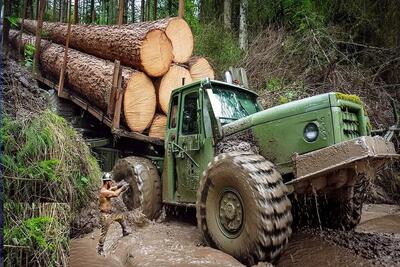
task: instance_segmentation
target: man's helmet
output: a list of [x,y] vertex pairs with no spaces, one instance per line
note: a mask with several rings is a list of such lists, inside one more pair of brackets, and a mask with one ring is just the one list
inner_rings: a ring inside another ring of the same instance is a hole
[[111,177],[112,177],[111,173],[107,172],[106,171],[103,175],[102,180],[104,182],[111,181],[112,180]]

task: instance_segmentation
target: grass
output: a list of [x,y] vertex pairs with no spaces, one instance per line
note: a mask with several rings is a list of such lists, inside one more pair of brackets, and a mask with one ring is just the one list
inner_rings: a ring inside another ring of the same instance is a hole
[[4,242],[6,246],[6,257],[8,266],[18,266],[25,265],[25,261],[40,266],[68,266],[68,249],[70,222],[87,203],[93,200],[93,189],[99,185],[101,174],[99,166],[83,139],[65,120],[49,110],[45,110],[31,116],[14,118],[4,117],[0,133],[3,150],[1,161],[4,177],[4,215]]
[[[6,195],[18,201],[28,202],[40,200],[71,203],[73,209],[77,209],[88,200],[91,187],[98,184],[101,172],[96,160],[91,154],[82,137],[71,128],[64,119],[48,110],[33,118],[22,118],[18,120],[4,119],[1,133],[4,153],[1,160],[4,170]],[[35,184],[40,186],[25,186],[28,184]]]

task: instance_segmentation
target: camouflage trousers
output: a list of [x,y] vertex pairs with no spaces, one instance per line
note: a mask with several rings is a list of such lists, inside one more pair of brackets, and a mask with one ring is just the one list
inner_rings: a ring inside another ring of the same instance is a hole
[[124,219],[124,215],[121,213],[117,214],[107,213],[101,213],[100,219],[101,231],[101,236],[98,245],[99,251],[104,249],[103,248],[107,233],[111,224],[115,221],[119,223],[120,224],[122,229],[123,235],[126,235],[127,231]]

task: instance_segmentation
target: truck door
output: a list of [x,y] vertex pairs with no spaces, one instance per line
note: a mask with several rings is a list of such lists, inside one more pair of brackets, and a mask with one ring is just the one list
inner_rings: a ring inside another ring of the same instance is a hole
[[196,193],[199,177],[200,142],[201,128],[200,120],[202,115],[199,108],[201,105],[198,90],[183,93],[182,98],[182,103],[180,112],[179,129],[177,144],[177,149],[174,151],[180,151],[175,154],[177,177],[177,192],[176,196],[178,201],[183,202],[193,202],[196,198]]

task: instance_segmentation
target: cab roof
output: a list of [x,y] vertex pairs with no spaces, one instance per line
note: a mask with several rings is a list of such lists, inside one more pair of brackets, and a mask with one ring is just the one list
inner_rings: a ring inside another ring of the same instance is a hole
[[242,91],[253,94],[254,96],[258,97],[258,94],[253,91],[250,90],[243,87],[237,86],[239,85],[232,84],[225,82],[216,80],[202,79],[203,80],[196,81],[185,85],[175,89],[172,92],[172,94],[176,94],[176,93],[185,91],[188,89],[192,89],[190,88],[201,86],[208,83],[208,81],[211,85],[211,87],[214,85],[221,85],[225,87],[229,87],[236,90]]

